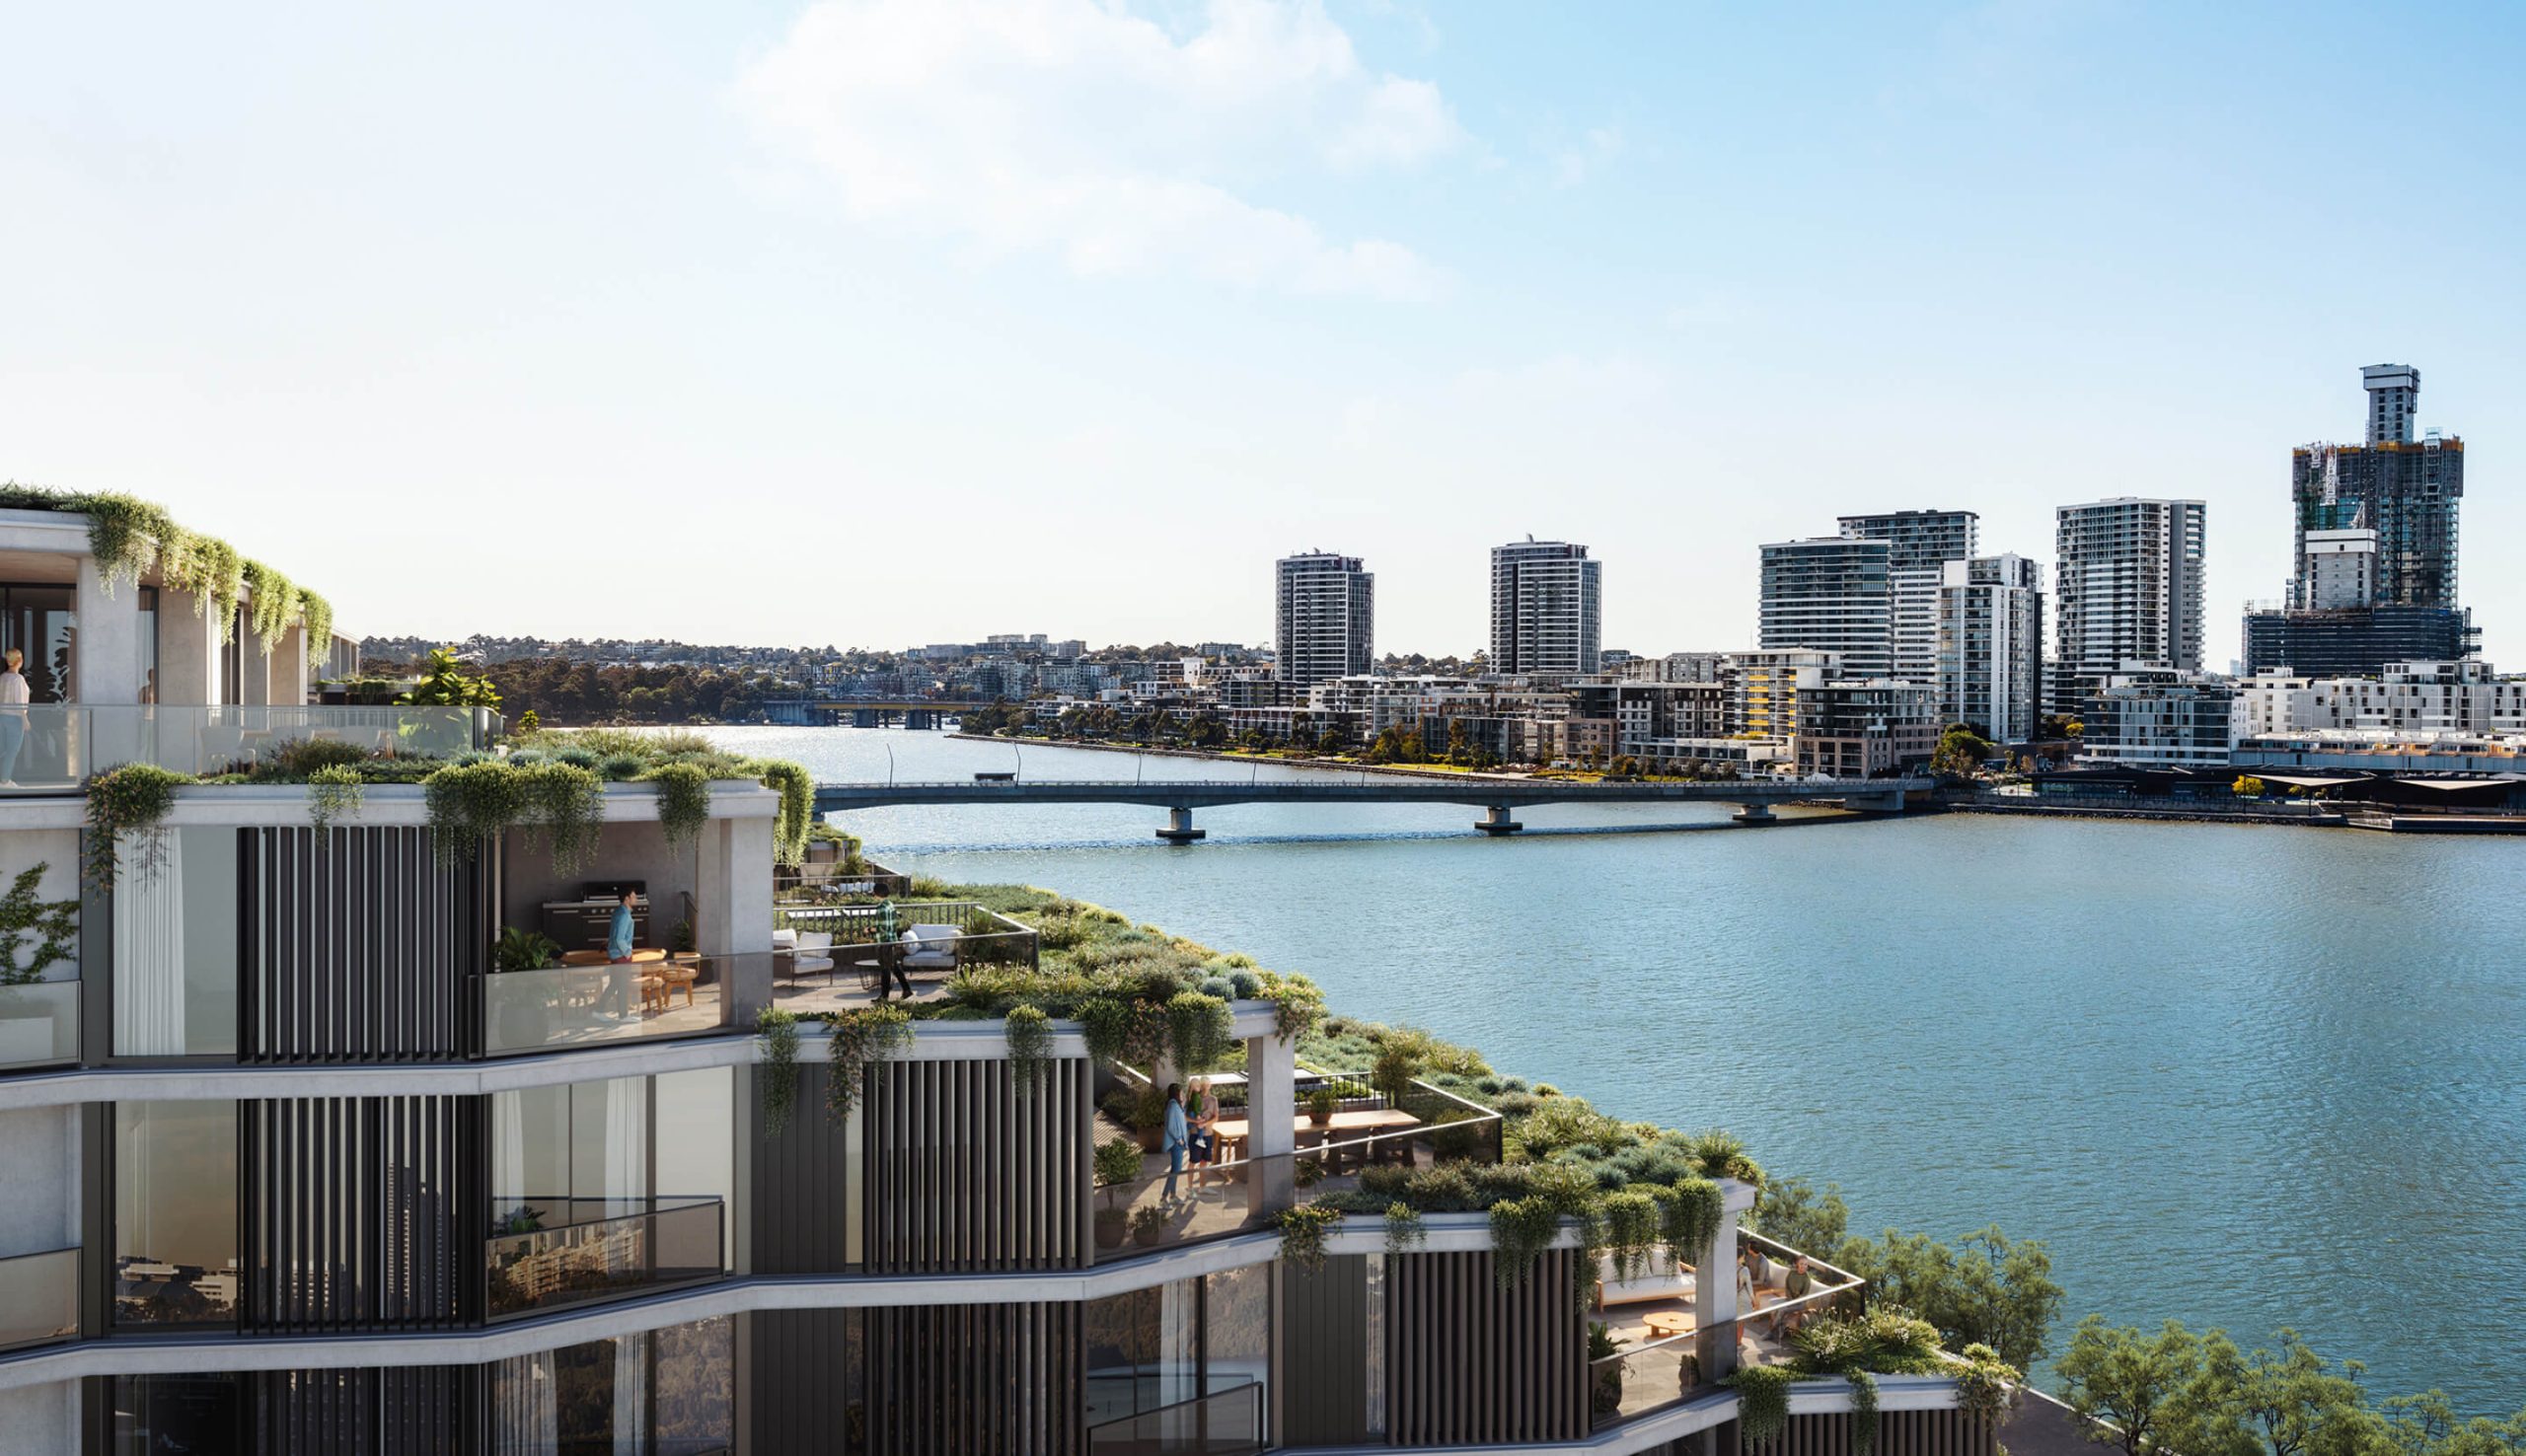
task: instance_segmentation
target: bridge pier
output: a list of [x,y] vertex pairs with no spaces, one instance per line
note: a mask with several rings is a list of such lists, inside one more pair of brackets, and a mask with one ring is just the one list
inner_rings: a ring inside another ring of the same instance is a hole
[[1484,818],[1476,822],[1474,827],[1493,837],[1504,837],[1521,831],[1523,826],[1511,818],[1511,807],[1506,805],[1489,805]]
[[1171,844],[1189,844],[1204,837],[1206,832],[1193,826],[1191,808],[1175,807],[1168,810],[1168,827],[1155,831],[1155,837]]
[[1864,797],[1849,797],[1844,800],[1844,810],[1877,815],[1900,815],[1906,810],[1906,795],[1899,789],[1888,793]]
[[1758,826],[1779,822],[1767,803],[1760,802],[1743,804],[1732,817],[1736,823],[1750,826]]

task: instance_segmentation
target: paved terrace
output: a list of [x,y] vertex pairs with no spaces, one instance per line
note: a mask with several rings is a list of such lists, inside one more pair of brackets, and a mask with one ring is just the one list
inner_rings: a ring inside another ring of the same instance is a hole
[[1488,811],[1476,827],[1495,835],[1518,831],[1511,811],[1521,807],[1555,804],[1711,803],[1741,805],[1741,822],[1770,822],[1770,806],[1782,804],[1830,804],[1867,813],[1900,813],[1911,795],[1928,795],[1935,783],[1929,778],[1693,781],[1586,781],[1480,775],[1363,775],[1354,779],[1328,771],[1294,780],[1063,780],[1021,779],[827,783],[816,786],[815,807],[820,814],[896,805],[1051,804],[1137,804],[1168,809],[1171,823],[1158,837],[1179,842],[1201,837],[1189,822],[1193,809],[1245,804],[1462,804]]

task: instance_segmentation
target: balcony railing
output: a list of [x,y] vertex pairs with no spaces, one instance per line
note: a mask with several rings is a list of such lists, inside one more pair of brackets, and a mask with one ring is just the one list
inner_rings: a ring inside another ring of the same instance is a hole
[[[1613,1354],[1590,1362],[1589,1386],[1593,1423],[1597,1429],[1661,1411],[1718,1388],[1720,1352],[1733,1344],[1736,1366],[1782,1364],[1792,1356],[1790,1337],[1799,1325],[1829,1312],[1854,1312],[1865,1288],[1859,1277],[1810,1258],[1811,1290],[1795,1299],[1785,1295],[1785,1274],[1800,1252],[1751,1232],[1742,1232],[1740,1246],[1764,1253],[1769,1263],[1768,1276],[1752,1288],[1756,1308],[1705,1329],[1691,1325],[1692,1297],[1684,1286],[1697,1274],[1687,1267],[1672,1266],[1679,1274],[1677,1295],[1672,1299],[1615,1305],[1595,1316],[1615,1329],[1642,1329],[1649,1338],[1633,1340]],[[1665,1312],[1670,1320],[1651,1325],[1650,1315]],[[1679,1322],[1681,1333],[1657,1333]]]
[[[1144,1154],[1143,1170],[1136,1178],[1099,1189],[1096,1193],[1098,1259],[1103,1262],[1268,1228],[1280,1212],[1308,1198],[1357,1189],[1362,1172],[1373,1167],[1426,1168],[1449,1162],[1499,1162],[1499,1119],[1496,1113],[1478,1119],[1388,1128],[1374,1123],[1345,1127],[1341,1113],[1326,1127],[1299,1126],[1297,1150],[1257,1157],[1248,1154],[1235,1116],[1222,1118],[1223,1157],[1173,1171],[1164,1152]],[[1117,1134],[1100,1126],[1099,1141]]]
[[81,982],[59,980],[0,987],[0,1070],[13,1069],[77,1061],[79,1055],[79,1012]]
[[776,961],[772,952],[677,958],[663,961],[563,967],[492,974],[484,978],[484,1052],[495,1056],[578,1047],[711,1034],[726,1028],[736,981],[751,972],[769,983]]
[[501,1208],[495,1216],[495,1233],[486,1243],[489,1314],[497,1318],[721,1277],[723,1202],[717,1198],[664,1198],[633,1200],[586,1200],[535,1197]]
[[0,1350],[75,1337],[79,1334],[77,1304],[82,1250],[76,1247],[0,1259]]
[[1246,1456],[1263,1450],[1263,1384],[1251,1380],[1162,1408],[1091,1425],[1087,1431],[1089,1456]]
[[291,744],[313,739],[343,742],[369,754],[437,757],[489,747],[498,729],[499,715],[485,707],[293,705],[287,706],[48,703],[0,710],[0,795],[67,793],[95,773],[128,763],[147,763],[192,775],[244,771]]

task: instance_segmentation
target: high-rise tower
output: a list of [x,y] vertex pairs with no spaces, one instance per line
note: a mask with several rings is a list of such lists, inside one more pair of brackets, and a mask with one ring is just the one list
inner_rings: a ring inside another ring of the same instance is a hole
[[2181,673],[2201,670],[2205,508],[2202,501],[2123,498],[2057,507],[2054,650],[2049,664],[2051,712],[2074,713],[2127,664],[2142,663]]
[[1372,670],[1374,633],[1374,575],[1363,569],[1363,559],[1324,552],[1305,552],[1282,558],[1276,563],[1277,676],[1298,691],[1326,679],[1367,674]]
[[1969,559],[1975,553],[1978,515],[1971,511],[1908,510],[1838,517],[1839,534],[1846,539],[1880,540],[1889,544],[1889,581],[1892,599],[1892,677],[1928,685],[1938,681],[1940,603],[1947,562]]
[[1589,558],[1586,546],[1557,542],[1536,542],[1531,539],[1492,548],[1491,630],[1490,671],[1555,681],[1594,674],[1600,668],[1600,563]]

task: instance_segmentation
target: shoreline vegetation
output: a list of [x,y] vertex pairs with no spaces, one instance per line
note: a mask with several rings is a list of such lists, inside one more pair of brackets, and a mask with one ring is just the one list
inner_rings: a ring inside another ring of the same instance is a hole
[[[1925,1232],[1854,1235],[1839,1186],[1764,1170],[1741,1140],[1716,1128],[1699,1133],[1610,1115],[1549,1083],[1502,1071],[1481,1052],[1412,1028],[1333,1014],[1313,983],[1041,887],[948,883],[916,875],[906,898],[970,899],[1038,929],[1042,967],[988,966],[956,974],[940,1001],[798,1017],[767,1012],[768,1076],[779,1085],[804,1022],[828,1022],[837,1059],[883,1057],[917,1020],[1007,1020],[1013,1054],[1041,1057],[1049,1018],[1080,1020],[1094,1058],[1127,1059],[1170,1054],[1185,1070],[1235,1068],[1244,1050],[1226,1035],[1229,999],[1272,999],[1302,1063],[1321,1069],[1371,1067],[1374,1079],[1418,1079],[1502,1114],[1504,1162],[1395,1172],[1376,1187],[1322,1197],[1281,1215],[1285,1238],[1320,1247],[1323,1228],[1348,1216],[1408,1223],[1425,1211],[1489,1211],[1502,1260],[1520,1278],[1564,1217],[1580,1223],[1591,1274],[1599,1256],[1642,1262],[1716,1225],[1716,1177],[1737,1178],[1758,1189],[1745,1226],[1866,1277],[1866,1308],[1814,1321],[1799,1335],[1793,1363],[1743,1380],[1749,1391],[1795,1378],[1852,1374],[1851,1349],[1873,1350],[1880,1374],[1952,1371],[1998,1415],[2011,1387],[2054,1350],[2064,1297],[2043,1243],[1985,1227],[1944,1242]],[[2272,1347],[2244,1349],[2223,1331],[2114,1326],[2093,1313],[2070,1330],[2052,1369],[2058,1395],[2096,1442],[2138,1456],[2526,1456],[2526,1409],[2506,1418],[2461,1416],[2441,1392],[2378,1399],[2361,1382],[2360,1362],[2319,1355],[2294,1329],[2273,1331]],[[1156,1112],[1122,1098],[1106,1110],[1133,1127]]]

